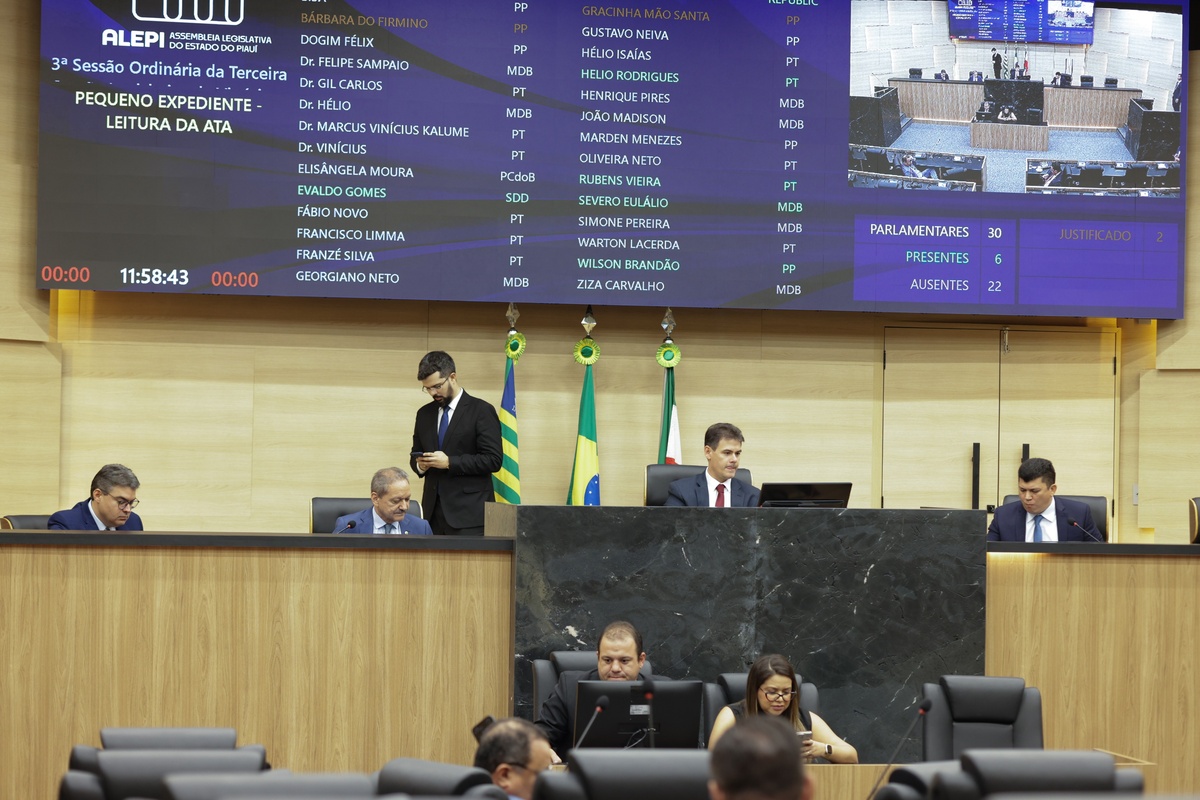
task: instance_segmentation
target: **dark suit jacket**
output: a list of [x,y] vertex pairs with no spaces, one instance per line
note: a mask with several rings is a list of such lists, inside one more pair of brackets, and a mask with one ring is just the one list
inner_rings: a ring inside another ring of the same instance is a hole
[[[424,475],[422,506],[426,519],[432,519],[439,502],[447,523],[456,528],[482,527],[484,523],[484,503],[495,495],[491,475],[501,468],[503,456],[500,423],[494,407],[485,401],[463,392],[456,409],[452,415],[442,448],[437,445],[438,403],[431,401],[417,411],[411,450],[424,452],[444,451],[450,459],[449,470],[433,469]],[[416,457],[410,457],[410,466],[416,471]]]
[[[1071,541],[1088,542],[1102,542],[1103,538],[1096,527],[1088,505],[1078,501],[1054,497],[1058,541],[1063,542]],[[1006,504],[996,509],[992,522],[988,528],[987,539],[991,541],[1013,541],[1024,542],[1026,534],[1026,511],[1019,501]],[[1079,527],[1070,525],[1069,519],[1074,519]]]
[[[709,501],[706,472],[701,472],[696,477],[683,478],[672,482],[668,489],[668,495],[665,506],[709,507]],[[749,484],[733,477],[731,484],[729,507],[757,507],[759,504],[760,490]]]
[[[373,508],[368,508],[363,511],[339,517],[335,523],[333,533],[366,534],[372,534],[374,526]],[[432,531],[428,522],[418,517],[406,514],[399,523],[401,535],[432,535]],[[351,519],[355,522],[355,527],[349,530],[342,530]]]
[[[56,529],[78,531],[95,531],[100,530],[88,506],[90,498],[77,504],[70,509],[62,510],[53,514],[48,522],[48,529]],[[139,531],[143,530],[142,522],[136,513],[131,512],[129,517],[125,524],[116,530],[120,531]]]

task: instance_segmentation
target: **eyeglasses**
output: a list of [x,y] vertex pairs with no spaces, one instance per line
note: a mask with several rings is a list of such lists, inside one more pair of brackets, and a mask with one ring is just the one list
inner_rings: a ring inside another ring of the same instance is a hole
[[135,498],[131,500],[125,499],[101,490],[103,494],[112,497],[115,501],[119,509],[124,510],[131,510],[139,505],[140,500]]
[[439,383],[431,386],[422,386],[422,391],[431,395],[436,391],[440,391],[450,379],[449,375]]
[[532,769],[524,764],[508,762],[502,762],[513,768],[518,768],[534,774],[537,773]]
[[790,689],[784,689],[780,690],[763,688],[765,689],[760,689],[769,700],[784,700],[789,699],[794,693],[794,691]]

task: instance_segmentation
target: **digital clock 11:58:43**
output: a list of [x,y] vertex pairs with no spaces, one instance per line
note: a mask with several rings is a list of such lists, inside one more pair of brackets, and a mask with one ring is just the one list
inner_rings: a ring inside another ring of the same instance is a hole
[[156,268],[122,268],[120,272],[122,285],[162,285],[167,284],[183,286],[189,284],[189,271],[185,269],[164,270]]

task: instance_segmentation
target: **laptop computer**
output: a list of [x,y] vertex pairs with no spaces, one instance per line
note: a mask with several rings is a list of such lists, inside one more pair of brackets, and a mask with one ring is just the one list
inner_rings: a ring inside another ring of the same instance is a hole
[[764,483],[761,488],[760,507],[809,508],[847,508],[852,486],[850,482],[844,483]]

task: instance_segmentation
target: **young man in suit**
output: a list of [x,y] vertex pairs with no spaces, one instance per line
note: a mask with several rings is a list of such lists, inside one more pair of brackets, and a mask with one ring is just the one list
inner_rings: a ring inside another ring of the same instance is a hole
[[668,489],[667,506],[717,507],[758,507],[760,491],[735,477],[740,461],[744,439],[741,430],[730,423],[715,423],[706,430],[704,452],[708,466],[706,470],[694,477],[683,478],[672,482]]
[[997,508],[987,534],[988,541],[1051,542],[1075,541],[1080,542],[1102,542],[1103,538],[1096,527],[1088,505],[1082,502],[1055,497],[1056,488],[1056,473],[1051,461],[1041,458],[1030,458],[1021,464],[1018,473],[1019,502],[1006,504]]
[[411,496],[411,490],[407,472],[397,467],[379,469],[374,475],[371,482],[371,497],[372,507],[357,513],[338,517],[332,533],[418,535],[433,535],[429,523],[418,517],[412,517],[407,514]]
[[445,535],[483,535],[484,503],[494,496],[491,475],[501,468],[503,455],[500,423],[494,407],[487,402],[469,395],[459,387],[453,359],[444,351],[431,351],[420,360],[417,377],[431,401],[417,411],[410,464],[424,480],[422,504],[434,533]]
[[91,486],[91,497],[68,509],[56,512],[48,522],[48,529],[83,531],[113,530],[118,531],[142,531],[143,527],[140,517],[131,510],[140,503],[136,496],[140,483],[137,477],[129,468],[119,464],[107,464],[94,476]]

